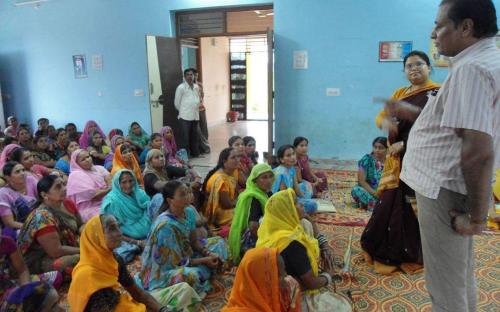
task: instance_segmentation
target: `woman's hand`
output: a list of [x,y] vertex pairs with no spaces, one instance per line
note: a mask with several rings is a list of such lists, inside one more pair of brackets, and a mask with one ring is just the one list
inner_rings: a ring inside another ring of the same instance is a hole
[[402,141],[394,143],[390,146],[388,151],[391,156],[397,156],[401,154],[401,153],[404,149],[404,142]]
[[214,269],[218,267],[219,263],[219,257],[217,256],[214,257],[213,255],[205,258],[205,266],[206,264],[209,268]]

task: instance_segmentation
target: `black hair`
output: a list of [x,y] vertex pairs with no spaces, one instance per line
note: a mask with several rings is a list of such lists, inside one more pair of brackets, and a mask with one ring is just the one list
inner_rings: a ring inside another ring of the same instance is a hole
[[47,136],[45,135],[38,135],[40,136],[35,136],[34,140],[33,141],[35,145],[37,144],[39,140],[43,138],[47,138]]
[[56,131],[56,137],[59,136],[60,133],[64,131],[65,132],[67,131],[63,128],[57,128]]
[[159,133],[152,133],[150,137],[150,141],[152,142],[155,138],[159,137],[162,138],[161,134]]
[[194,73],[192,74],[197,74],[198,72],[199,71],[195,68],[190,68],[190,70]]
[[254,137],[250,136],[246,136],[243,138],[243,142],[246,147],[250,142],[255,142],[256,144],[256,141]]
[[74,142],[78,144],[79,146],[79,142],[76,140],[71,139],[69,140],[68,140],[64,143],[66,143],[65,148],[65,154],[69,156],[68,153],[67,149],[68,149],[71,143]]
[[28,149],[21,147],[13,150],[9,157],[9,160],[20,163],[22,163],[22,157],[25,152],[29,151]]
[[76,129],[77,128],[75,124],[73,123],[67,123],[65,126],[66,131],[68,127],[74,127]]
[[126,150],[128,150],[126,149],[132,150],[132,149],[131,145],[127,143],[123,143],[122,145],[121,143],[120,149],[120,153],[122,153]]
[[298,137],[296,137],[293,142],[293,146],[296,148],[298,145],[304,141],[307,143],[309,143],[308,139],[304,137],[300,136]]
[[49,175],[44,177],[37,183],[37,187],[38,199],[34,207],[38,207],[43,203],[42,192],[47,193],[48,193],[55,183],[59,177],[54,175]]
[[131,176],[134,180],[136,178],[134,173],[129,170],[127,170],[122,172],[121,173],[119,178],[119,182],[121,182],[122,176],[127,175],[127,174]]
[[278,161],[281,165],[281,160],[284,156],[285,152],[289,149],[295,150],[293,146],[289,144],[285,144],[280,147],[277,152]]
[[93,139],[96,134],[100,134],[99,135],[103,141],[101,147],[102,149],[102,146],[106,146],[107,145],[105,139],[105,137],[104,139],[99,131],[94,131],[88,139],[88,145],[92,147],[95,147],[93,140]]
[[135,122],[132,122],[130,127],[132,128],[132,127],[136,125],[140,127],[140,124],[138,122],[134,121]]
[[120,293],[112,287],[109,287],[100,289],[92,294],[89,298],[86,305],[84,312],[101,312],[114,311],[117,306],[118,306],[120,297]]
[[52,128],[52,129],[56,130],[55,126],[50,124],[49,124],[47,128],[48,129]]
[[116,131],[115,132],[115,135],[118,135],[123,136],[124,135],[122,130],[117,128],[116,128],[112,130]]
[[26,132],[30,133],[29,127],[25,124],[21,124],[18,128],[17,135],[19,135],[19,133],[23,130],[28,131]]
[[27,312],[34,312],[41,311],[42,308],[41,305],[52,293],[58,294],[49,284],[45,282],[41,282],[40,284],[35,287],[39,290],[31,292],[28,296],[24,298],[22,305],[22,311]]
[[448,12],[448,18],[451,19],[456,27],[465,19],[472,19],[474,26],[473,36],[476,38],[481,38],[492,37],[496,35],[498,31],[496,12],[496,10],[492,0],[443,0],[440,5],[450,4]]
[[163,199],[163,203],[158,212],[158,215],[166,211],[169,207],[167,199],[170,198],[171,200],[174,196],[177,189],[183,185],[185,185],[181,182],[176,180],[169,180],[163,187],[161,191],[161,192]]
[[10,144],[13,144],[13,142],[18,142],[17,138],[15,137],[10,136],[6,136],[4,139],[4,146],[6,146]]
[[431,63],[429,58],[427,54],[424,52],[416,50],[415,50],[413,51],[412,51],[405,56],[403,62],[403,67],[405,67],[407,62],[408,58],[413,56],[417,56],[423,60],[428,65],[426,66],[431,66]]
[[224,167],[224,161],[225,163],[228,159],[233,150],[232,146],[227,148],[223,149],[220,153],[217,164],[213,169],[209,171],[203,183],[202,190],[202,194],[206,196],[206,187],[208,182],[212,175],[220,169]]
[[15,166],[20,164],[19,162],[13,161],[8,161],[4,166],[2,170],[3,175],[6,176],[11,176],[14,168],[15,168]]
[[49,122],[50,121],[46,118],[39,118],[37,121],[37,125],[38,125],[43,121]]
[[388,147],[387,142],[387,138],[385,137],[378,137],[373,140],[372,145],[373,147],[376,143],[380,143],[381,144],[386,148]]
[[231,137],[230,138],[228,141],[228,143],[229,147],[233,147],[232,146],[237,140],[242,139],[241,136],[236,135]]
[[193,69],[192,68],[188,68],[184,70],[184,75],[185,77],[188,72],[192,72],[194,75]]

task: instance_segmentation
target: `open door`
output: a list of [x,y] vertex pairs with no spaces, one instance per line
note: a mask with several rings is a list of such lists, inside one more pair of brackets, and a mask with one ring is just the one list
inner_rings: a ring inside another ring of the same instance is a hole
[[267,149],[268,155],[274,155],[273,151],[274,147],[274,37],[273,30],[268,28],[267,31],[267,40],[268,50],[267,48],[268,56],[268,151]]
[[[177,38],[154,36],[146,36],[147,45],[148,63],[149,87],[152,127],[152,132],[159,132],[161,128],[166,125],[171,126],[176,134],[181,133],[181,131],[178,120],[178,113],[174,104],[176,87],[183,81],[183,74],[182,70],[180,44]],[[179,140],[183,136],[177,136]]]

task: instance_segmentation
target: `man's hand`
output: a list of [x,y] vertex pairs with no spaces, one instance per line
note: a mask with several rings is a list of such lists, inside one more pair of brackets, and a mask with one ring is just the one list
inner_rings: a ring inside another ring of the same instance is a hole
[[477,223],[473,222],[468,214],[461,214],[450,210],[451,222],[451,226],[454,231],[462,235],[466,236],[481,235],[486,228],[484,222]]

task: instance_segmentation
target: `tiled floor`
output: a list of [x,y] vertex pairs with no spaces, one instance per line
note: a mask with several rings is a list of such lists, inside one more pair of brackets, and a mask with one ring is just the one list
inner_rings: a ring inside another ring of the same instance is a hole
[[208,171],[217,164],[218,158],[221,151],[228,146],[228,140],[231,136],[238,135],[242,137],[250,135],[256,139],[257,146],[257,150],[262,157],[263,152],[267,150],[268,139],[267,136],[267,121],[239,121],[232,123],[223,123],[209,128],[209,140],[211,148],[211,153],[207,155],[203,155],[203,158],[192,159],[191,162],[196,169],[204,176]]

